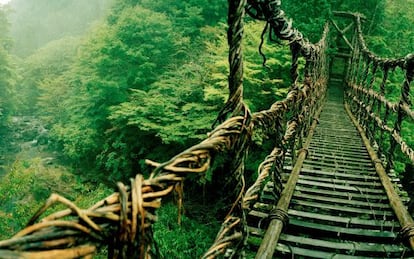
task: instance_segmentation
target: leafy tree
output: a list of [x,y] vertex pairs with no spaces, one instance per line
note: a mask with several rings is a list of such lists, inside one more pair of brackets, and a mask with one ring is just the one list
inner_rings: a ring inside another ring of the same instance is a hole
[[111,128],[107,118],[109,114],[109,107],[127,100],[129,89],[147,90],[169,67],[178,65],[183,55],[188,39],[181,36],[179,32],[175,31],[171,21],[163,14],[154,12],[144,8],[138,6],[127,8],[119,13],[119,17],[114,24],[105,24],[97,28],[92,35],[80,48],[77,61],[64,76],[70,86],[64,103],[67,108],[62,120],[58,119],[58,123],[53,128],[52,132],[62,146],[66,155],[73,161],[79,164],[88,163],[93,165],[96,155],[100,153],[105,137],[105,132]]
[[[204,51],[181,66],[167,72],[155,82],[146,89],[137,89],[132,91],[128,101],[112,107],[109,117],[112,127],[104,150],[99,157],[100,161],[108,170],[118,176],[121,172],[131,172],[131,168],[139,167],[138,160],[149,156],[164,160],[179,150],[189,146],[205,138],[208,131],[226,98],[228,69],[227,56],[227,43],[224,27],[204,27],[201,37],[206,39]],[[269,70],[262,66],[262,59],[257,50],[260,40],[260,31],[263,27],[263,23],[249,22],[246,26],[245,57],[245,78],[244,82],[248,103],[253,110],[268,108],[275,100],[279,99],[286,93],[289,82],[283,72],[288,72],[290,55],[285,51],[277,52],[281,48],[273,44],[265,46],[264,50],[268,55],[268,63],[274,66],[274,70]],[[163,154],[156,157],[156,153]],[[172,154],[171,147],[175,150]],[[286,84],[276,84],[282,82]],[[130,141],[135,139],[140,141]]]
[[[394,1],[387,1],[385,10],[384,19],[382,25],[381,35],[375,38],[380,42],[379,46],[375,45],[376,49],[375,50],[384,55],[391,56],[403,56],[414,51],[414,45],[411,43],[414,36],[414,31],[412,30],[414,22],[414,17],[411,15],[414,11],[414,2],[410,1],[405,1],[398,0]],[[376,43],[372,39],[369,44]]]
[[282,1],[283,7],[289,17],[293,19],[294,23],[294,26],[298,28],[303,34],[313,42],[318,41],[323,30],[323,27],[327,19],[331,14],[331,4],[329,0],[312,0],[308,1],[292,0],[285,0],[287,1]]
[[3,128],[8,115],[12,107],[12,103],[10,101],[10,96],[7,96],[10,94],[11,88],[14,82],[14,75],[12,61],[10,56],[9,51],[11,47],[11,40],[9,37],[9,25],[7,17],[6,10],[0,5],[0,94],[0,127]]
[[[50,114],[50,109],[54,110],[55,104],[47,105],[48,98],[59,98],[55,95],[61,91],[55,88],[49,83],[54,80],[66,72],[74,61],[79,43],[79,39],[74,37],[66,37],[49,43],[21,62],[21,75],[17,85],[18,89],[15,89],[16,95],[18,102],[18,112],[22,114],[35,114],[39,105],[43,108],[40,112],[42,114]],[[38,104],[38,99],[41,98],[40,104]],[[57,86],[62,86],[61,84],[57,84]]]

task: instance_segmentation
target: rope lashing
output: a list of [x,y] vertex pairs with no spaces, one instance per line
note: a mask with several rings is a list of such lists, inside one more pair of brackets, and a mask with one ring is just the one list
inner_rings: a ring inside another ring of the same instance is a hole
[[278,208],[275,208],[271,210],[268,216],[268,218],[270,221],[275,219],[276,220],[280,220],[286,228],[287,224],[288,226],[289,221],[289,217],[288,212],[282,209]]

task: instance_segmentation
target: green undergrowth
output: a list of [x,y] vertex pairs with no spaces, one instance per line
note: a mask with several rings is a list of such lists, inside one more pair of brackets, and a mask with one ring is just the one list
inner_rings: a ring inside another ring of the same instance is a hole
[[[28,221],[45,202],[52,193],[56,193],[72,201],[80,208],[87,208],[111,194],[113,190],[102,184],[96,184],[84,180],[80,177],[72,173],[65,167],[58,165],[44,165],[41,158],[34,158],[25,160],[18,160],[13,163],[6,175],[1,178],[0,185],[0,240],[8,239],[24,227]],[[162,207],[157,211],[158,219],[154,226],[154,238],[163,258],[199,258],[212,244],[221,224],[216,218],[217,214],[215,209],[218,205],[206,206],[190,200],[185,201],[184,213],[181,217],[181,225],[178,224],[178,211],[176,205],[168,199],[162,203]],[[63,205],[56,204],[47,211],[45,215],[64,209]],[[93,258],[105,258],[105,251],[101,251]]]
[[[34,214],[44,203],[52,193],[57,193],[72,201],[80,208],[87,208],[112,193],[112,190],[102,184],[96,184],[84,181],[79,177],[69,172],[66,168],[59,165],[45,165],[40,157],[31,159],[15,161],[10,167],[9,171],[0,179],[0,241],[9,238],[24,227],[28,221]],[[62,205],[57,204],[45,213],[49,213],[66,208]]]
[[178,211],[176,206],[171,202],[163,204],[163,205],[158,212],[158,221],[154,226],[154,238],[163,258],[200,258],[208,249],[213,243],[220,226],[221,222],[215,219],[213,211],[202,211],[205,206],[193,205],[186,205],[185,203],[187,213],[181,216],[181,225],[178,224]]

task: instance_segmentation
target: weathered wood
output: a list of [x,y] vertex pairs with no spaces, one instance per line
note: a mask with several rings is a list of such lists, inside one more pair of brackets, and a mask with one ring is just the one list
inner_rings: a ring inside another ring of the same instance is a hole
[[[327,221],[344,224],[348,227],[354,226],[358,226],[366,228],[375,229],[380,229],[384,227],[389,228],[399,228],[400,226],[398,222],[379,220],[369,220],[361,219],[356,217],[334,216],[330,215],[326,215],[319,213],[315,213],[302,211],[291,209],[289,209],[289,215],[293,215],[301,218],[305,218],[312,219],[315,221]],[[334,224],[337,225],[339,224]]]
[[389,217],[394,216],[393,212],[389,211],[369,209],[364,209],[355,207],[351,207],[332,205],[323,203],[319,203],[300,200],[296,199],[292,199],[291,202],[292,205],[296,205],[303,206],[310,209],[318,208],[316,209],[335,211],[335,213],[333,214],[340,215],[344,215],[345,212],[347,215],[351,215],[365,216],[365,218],[368,214],[372,219],[379,218],[385,218]]
[[323,224],[303,221],[292,218],[290,221],[290,226],[297,226],[301,228],[306,228],[310,230],[317,230],[323,232],[330,232],[332,236],[350,235],[357,236],[361,238],[373,237],[383,239],[388,239],[390,242],[398,236],[392,231],[382,231],[360,228],[349,228]]
[[[387,199],[386,196],[377,194],[370,194],[356,193],[339,191],[314,188],[307,186],[300,186],[298,185],[296,189],[296,193],[299,198],[302,193],[305,194],[307,193],[315,196],[317,200],[318,195],[323,196],[330,197],[335,199],[339,199],[343,197],[344,202],[351,200],[357,200],[365,202],[370,201],[368,202],[375,203],[387,203]],[[339,202],[340,204],[340,200],[334,200],[334,202]]]
[[306,175],[302,175],[301,174],[300,179],[308,180],[312,180],[314,181],[318,180],[321,182],[326,182],[334,184],[338,184],[346,186],[359,186],[368,187],[374,188],[381,187],[381,184],[377,182],[361,181],[346,180],[331,178],[325,178],[312,176]]
[[336,190],[351,191],[359,193],[368,193],[383,194],[385,190],[379,189],[363,188],[359,188],[354,186],[350,186],[338,185],[327,183],[323,183],[316,181],[305,180],[299,179],[298,183],[306,185],[316,186]]
[[[288,258],[292,257],[290,255],[301,256],[305,257],[306,258],[314,258],[327,259],[325,258],[334,259],[363,259],[359,256],[355,256],[330,252],[320,251],[312,249],[307,249],[301,248],[294,246],[288,246],[281,244],[276,249],[285,255],[289,255],[289,256],[286,257]],[[364,257],[364,259],[377,259],[374,257]]]
[[312,142],[313,146],[314,146],[318,148],[321,147],[335,149],[337,150],[353,152],[357,151],[365,151],[365,147],[363,147],[362,143],[359,145],[348,144],[346,145],[339,145],[336,143],[331,142],[327,142],[323,140],[315,140]]
[[[366,137],[365,132],[362,128],[358,123],[356,119],[351,112],[348,104],[345,104],[346,111],[359,132],[367,148],[368,153],[375,164],[375,168],[377,172],[381,182],[383,185],[391,206],[393,209],[402,227],[414,226],[414,221],[413,219],[402,202],[387,174],[384,167],[380,161],[375,151],[372,147],[368,138]],[[414,236],[411,236],[407,241],[411,249],[414,250]]]
[[311,238],[294,236],[295,235],[291,235],[281,234],[281,240],[292,243],[301,244],[305,246],[308,246],[324,248],[329,248],[333,250],[344,250],[344,252],[348,251],[353,251],[354,253],[359,251],[366,252],[376,252],[397,253],[401,253],[404,249],[403,247],[395,245],[385,244],[377,244],[358,242],[359,243],[335,242],[315,239]]
[[[287,211],[291,199],[293,195],[296,184],[298,180],[301,168],[307,154],[307,149],[309,146],[315,129],[317,125],[317,120],[314,120],[310,129],[306,140],[304,144],[302,149],[299,154],[288,181],[283,191],[282,192],[278,202],[276,208],[283,211]],[[272,219],[270,222],[262,243],[258,250],[255,259],[268,259],[272,258],[281,232],[284,225],[281,219]],[[317,113],[317,117],[319,117],[320,109]]]
[[364,159],[369,157],[369,156],[363,153],[353,152],[348,152],[337,150],[333,150],[324,148],[320,148],[312,147],[309,149],[311,153],[315,153],[317,152],[322,155],[328,154],[344,156],[345,155],[349,158],[362,158]]
[[[329,215],[325,215],[320,213],[316,213],[301,211],[293,209],[289,209],[288,212],[290,216],[294,216],[297,218],[299,217],[301,221],[319,223],[317,224],[322,224],[340,226],[341,223],[347,228],[352,228],[350,227],[365,229],[369,229],[374,231],[378,230],[379,231],[386,229],[391,230],[389,229],[399,228],[400,226],[398,222],[391,221],[385,220],[370,220],[362,219],[355,217],[335,216]],[[259,221],[268,218],[269,212],[265,212],[257,210],[251,210],[248,215],[254,218],[259,218],[258,222]],[[328,224],[322,221],[328,221],[336,224]]]
[[[342,199],[329,197],[325,196],[311,195],[300,193],[295,193],[295,197],[299,199],[305,199],[310,200],[321,201],[331,203],[335,203],[333,204],[339,203],[350,207],[354,206],[370,208],[378,208],[385,209],[389,208],[389,205],[376,202],[359,201],[350,199]],[[349,196],[352,197],[352,195]]]
[[326,161],[322,159],[318,161],[315,161],[310,159],[305,161],[305,164],[309,165],[322,166],[320,167],[334,168],[350,170],[357,171],[364,170],[360,172],[362,173],[365,172],[375,172],[372,167],[370,167],[366,165],[361,164],[359,165],[351,165],[340,163],[335,163],[335,161]]
[[309,160],[325,160],[334,162],[338,163],[351,164],[363,164],[372,166],[373,165],[371,160],[367,158],[361,157],[356,157],[336,156],[331,153],[329,154],[323,154],[315,152],[312,152],[308,157]]
[[379,179],[375,176],[369,175],[354,174],[344,173],[340,173],[333,171],[327,171],[315,170],[304,168],[302,168],[302,173],[308,175],[317,175],[322,177],[326,177],[340,179],[358,179],[366,181],[373,181]]
[[[327,248],[334,250],[343,250],[342,252],[379,252],[379,253],[384,252],[388,254],[391,253],[400,253],[404,251],[403,247],[397,245],[387,244],[383,244],[360,242],[337,242],[322,240],[311,238],[292,235],[286,234],[281,234],[280,239],[282,241],[288,242],[291,245],[301,245],[304,247],[312,247],[314,251],[318,251],[314,248],[317,247],[325,249]],[[265,232],[261,229],[252,227],[248,227],[250,234],[258,237],[262,237]],[[356,257],[351,258],[361,258],[361,256]],[[365,256],[362,258],[370,258]],[[284,246],[283,243],[279,245]],[[308,253],[307,256],[311,256]],[[386,258],[392,258],[391,256]]]

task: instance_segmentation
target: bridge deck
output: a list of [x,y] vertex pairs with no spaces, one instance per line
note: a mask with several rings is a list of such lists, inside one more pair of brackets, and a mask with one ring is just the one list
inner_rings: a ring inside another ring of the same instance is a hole
[[[407,258],[409,250],[398,242],[398,233],[400,226],[389,204],[388,200],[364,145],[358,132],[347,115],[342,104],[342,96],[331,92],[320,117],[320,122],[312,139],[309,155],[305,161],[288,211],[290,220],[288,225],[281,236],[275,254],[275,258]],[[255,204],[255,208],[248,216],[250,235],[250,243],[252,250],[256,249],[265,230],[266,218],[275,203],[272,197],[272,184],[270,181],[264,189],[261,201]],[[291,166],[285,165],[286,173],[283,178],[288,178]],[[393,180],[398,186],[398,179]]]

